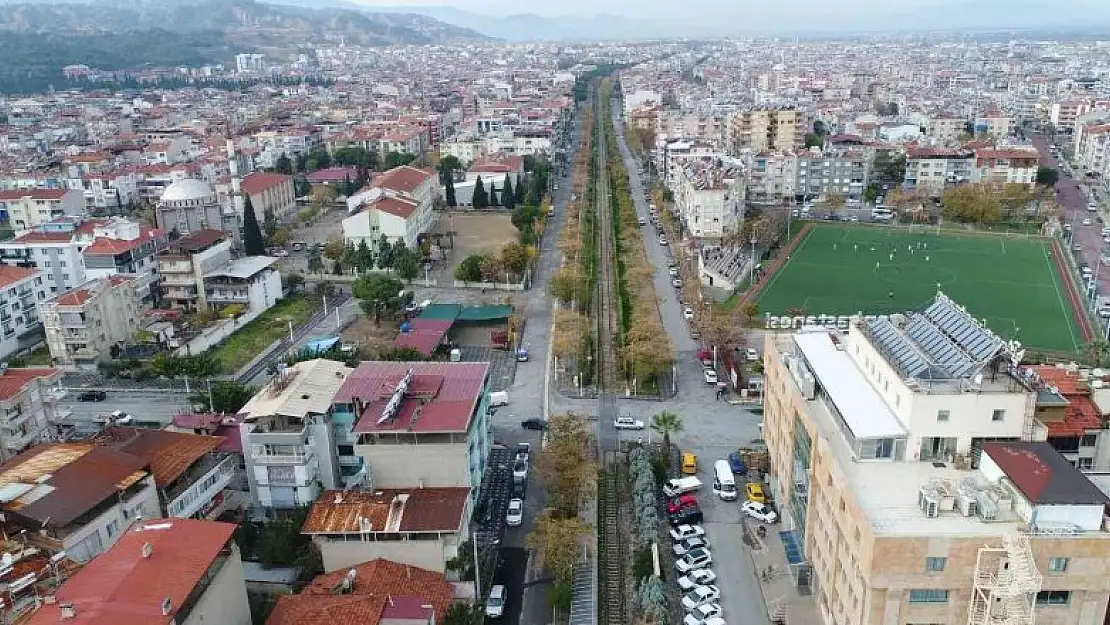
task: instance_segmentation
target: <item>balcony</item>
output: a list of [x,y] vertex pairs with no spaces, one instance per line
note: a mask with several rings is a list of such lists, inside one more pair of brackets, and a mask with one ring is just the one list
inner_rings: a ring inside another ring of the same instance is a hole
[[214,497],[230,484],[235,474],[237,461],[233,455],[207,456],[196,463],[164,493],[164,497],[170,501],[167,507],[168,514],[173,517],[186,518],[191,517],[213,500]]
[[266,465],[307,465],[315,459],[315,453],[311,448],[307,448],[302,453],[277,453],[253,452],[250,456],[255,463]]
[[249,293],[245,290],[229,291],[225,290],[213,291],[206,290],[205,294],[206,300],[212,303],[249,303]]

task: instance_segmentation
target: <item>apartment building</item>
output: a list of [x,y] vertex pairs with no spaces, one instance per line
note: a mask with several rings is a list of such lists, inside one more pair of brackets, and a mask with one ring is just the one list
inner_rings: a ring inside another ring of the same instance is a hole
[[230,260],[204,274],[203,280],[204,292],[204,304],[218,310],[233,306],[243,307],[255,314],[269,309],[283,297],[281,274],[274,266],[278,259],[266,256],[247,256]]
[[469,506],[473,506],[486,470],[488,454],[492,444],[489,409],[489,363],[410,363],[365,361],[352,371],[334,397],[332,410],[341,433],[337,438],[340,464],[345,475],[364,473],[373,488],[458,487],[468,490]]
[[0,502],[4,531],[10,536],[24,534],[29,544],[49,552],[65,551],[68,557],[80,562],[87,562],[115,543],[139,518],[156,518],[160,516],[158,493],[147,463],[132,455],[101,447],[89,441],[69,443],[51,443],[38,445],[0,465],[0,489],[6,494]]
[[748,201],[759,204],[773,204],[785,199],[793,199],[796,194],[797,172],[797,159],[793,153],[760,152],[749,156],[746,160],[748,173],[747,188]]
[[664,183],[669,187],[673,188],[689,165],[696,162],[711,162],[720,160],[724,157],[723,153],[711,144],[703,142],[687,141],[673,141],[664,144],[664,148],[660,151],[663,161],[658,166],[663,176]]
[[296,199],[293,178],[285,175],[261,172],[255,172],[244,177],[241,182],[241,192],[249,197],[259,224],[264,223],[266,213],[272,213],[279,221],[288,218],[296,209]]
[[231,260],[231,242],[226,234],[219,230],[203,229],[192,233],[174,241],[155,256],[156,271],[160,277],[160,298],[163,305],[188,312],[193,312],[205,306],[205,277],[209,272],[225,265]]
[[120,170],[110,173],[82,174],[78,171],[73,172],[72,177],[68,178],[66,182],[68,188],[82,192],[84,196],[86,207],[104,210],[121,208],[139,199],[138,182],[138,176],[136,172],[128,170]]
[[859,150],[835,150],[821,151],[818,147],[797,153],[795,168],[794,194],[804,201],[835,194],[839,194],[849,201],[860,201],[869,181],[870,161],[869,155]]
[[32,347],[41,341],[42,322],[39,315],[38,304],[45,299],[46,293],[41,273],[37,269],[0,265],[0,359],[4,359],[18,352]]
[[61,217],[73,217],[82,216],[86,209],[83,192],[67,189],[16,189],[14,190],[0,190],[0,212],[7,214],[9,222],[18,235]]
[[339,483],[335,428],[332,422],[333,397],[343,385],[353,370],[336,361],[315,359],[284,367],[238,412],[243,421],[239,426],[248,484],[253,505],[265,508],[287,509],[307,505],[316,500],[324,489],[335,489]]
[[1013,135],[1016,127],[1014,118],[1004,114],[999,109],[993,109],[975,118],[972,127],[975,135],[990,135],[997,139],[1005,139]]
[[727,127],[728,148],[731,155],[739,155],[744,151],[760,152],[765,151],[791,151],[799,149],[803,146],[806,129],[803,113],[792,107],[758,107],[733,112],[728,118]]
[[941,144],[955,143],[966,131],[966,119],[949,113],[940,113],[928,119],[926,136],[934,139]]
[[727,134],[728,120],[725,115],[709,113],[704,114],[668,111],[654,114],[658,117],[658,133],[668,137],[690,139],[720,145],[724,145]]
[[1110,536],[1104,528],[1104,507],[1110,500],[1045,441],[1048,429],[1035,418],[1036,392],[1022,366],[1020,347],[993,334],[964,309],[941,294],[922,313],[855,320],[847,334],[813,326],[791,335],[768,336],[765,345],[765,436],[771,457],[770,484],[784,517],[783,540],[797,548],[790,572],[815,595],[823,620],[831,625],[938,623],[1032,623],[1054,624],[1102,622],[1110,595],[1110,579],[1105,572]]
[[416,249],[420,236],[430,230],[435,220],[433,208],[440,196],[438,177],[434,172],[407,166],[400,166],[375,177],[370,186],[349,197],[347,201],[349,216],[343,220],[344,239],[350,244],[357,245],[363,241],[374,247],[383,235],[391,242],[401,241],[410,249]]
[[1040,160],[1038,151],[1032,147],[998,147],[977,149],[974,153],[974,163],[971,172],[971,181],[979,183],[1006,184],[1023,184],[1032,189],[1036,182],[1036,176]]
[[738,165],[727,166],[719,163],[696,162],[687,166],[675,187],[674,196],[676,213],[694,237],[718,240],[736,228],[743,218],[745,197],[744,174],[742,167]]
[[124,276],[111,276],[93,280],[47,299],[40,304],[40,308],[47,344],[57,365],[69,368],[95,367],[98,362],[111,357],[111,348],[133,343],[145,309],[130,277]]
[[335,622],[334,614],[337,609],[358,614],[358,625],[423,625],[440,623],[456,596],[455,586],[440,572],[383,559],[376,559],[354,565],[346,570],[339,570],[321,575],[310,582],[299,594],[279,596],[266,625],[307,625],[324,622]]
[[470,487],[441,487],[429,486],[398,489],[375,486],[370,490],[326,491],[315,501],[302,529],[302,533],[311,536],[320,551],[325,572],[340,570],[375,559],[383,558],[441,573],[446,571],[446,562],[459,555],[459,548],[469,537],[469,522],[472,508]]
[[94,225],[93,242],[83,250],[85,273],[88,279],[106,278],[115,275],[132,276],[134,288],[140,300],[146,305],[153,305],[156,301],[158,276],[154,255],[169,240],[165,230],[144,227],[137,223],[120,217],[114,217]]
[[138,522],[104,553],[81,568],[55,590],[50,601],[46,601],[25,621],[27,625],[162,625],[168,623],[180,625],[251,625],[251,612],[247,597],[241,556],[234,539],[235,524],[183,519]]
[[60,404],[66,393],[56,390],[61,378],[61,370],[52,368],[10,368],[0,362],[0,461],[5,461],[43,441],[53,439],[57,431],[55,425],[69,416],[71,412]]
[[1036,419],[1047,427],[1047,442],[1072,464],[1083,471],[1104,470],[1110,465],[1110,431],[1106,414],[1110,414],[1110,390],[1105,379],[1094,375],[1103,372],[1080,367],[1074,364],[1036,366],[1028,371],[1028,380],[1037,391]]
[[1049,115],[1049,120],[1057,132],[1071,133],[1074,129],[1077,119],[1093,110],[1094,106],[1092,100],[1088,98],[1069,98],[1051,103]]
[[939,196],[946,184],[955,184],[972,180],[975,161],[975,151],[958,148],[916,147],[907,150],[904,186]]

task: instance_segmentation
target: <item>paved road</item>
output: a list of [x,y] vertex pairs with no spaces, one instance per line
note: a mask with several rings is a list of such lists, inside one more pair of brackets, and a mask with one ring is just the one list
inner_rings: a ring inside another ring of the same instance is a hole
[[[106,400],[101,402],[78,402],[74,391],[70,391],[62,404],[73,412],[70,420],[76,423],[87,423],[102,415],[117,410],[122,410],[142,421],[155,421],[170,424],[174,415],[191,410],[187,402],[188,395],[183,392],[179,393],[136,391],[108,391]],[[201,390],[193,388],[194,393]]]
[[[1101,233],[1104,224],[1096,217],[1099,213],[1087,211],[1090,195],[1086,187],[1067,175],[1058,160],[1053,157],[1048,148],[1049,142],[1044,135],[1034,134],[1030,136],[1032,142],[1039,152],[1042,160],[1059,171],[1060,179],[1056,186],[1056,199],[1061,211],[1060,219],[1063,223],[1072,225],[1073,239],[1081,248],[1076,254],[1077,260],[1093,268],[1098,267],[1104,244]],[[1103,294],[1110,294],[1110,271],[1099,271],[1098,280],[1098,290]],[[1083,219],[1090,219],[1090,225],[1083,225]],[[1101,214],[1105,222],[1105,206]]]

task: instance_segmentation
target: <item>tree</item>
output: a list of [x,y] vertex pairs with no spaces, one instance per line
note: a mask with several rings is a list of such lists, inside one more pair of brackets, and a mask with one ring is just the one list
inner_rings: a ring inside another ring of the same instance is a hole
[[453,208],[457,206],[457,202],[455,189],[453,179],[448,177],[445,181],[445,202],[447,206]]
[[580,559],[582,539],[590,533],[592,527],[578,516],[558,517],[551,508],[544,510],[536,521],[533,530],[526,539],[527,546],[535,551],[539,565],[549,571],[557,585],[569,584],[573,581],[574,569]]
[[[482,625],[485,617],[483,607],[479,602],[471,603],[463,601],[458,601],[450,604],[442,618],[443,625]],[[478,597],[478,602],[482,599]],[[459,551],[461,556],[462,550]]]
[[359,271],[363,272],[371,270],[374,264],[374,256],[365,239],[362,239],[356,248],[348,264],[352,265]]
[[753,321],[759,313],[759,306],[757,302],[749,301],[742,306],[742,313],[750,324]]
[[382,308],[388,309],[395,308],[399,305],[400,299],[399,295],[404,290],[404,284],[399,280],[377,273],[366,273],[360,277],[352,284],[352,294],[360,300],[360,305],[367,314],[378,315]]
[[317,208],[323,208],[336,199],[338,195],[338,191],[335,187],[328,185],[316,185],[312,190],[310,199],[311,205]]
[[525,199],[525,190],[524,179],[521,177],[517,177],[517,182],[515,189],[514,205],[518,206],[523,204]]
[[670,435],[682,430],[683,426],[681,418],[674,413],[668,411],[664,411],[658,414],[653,415],[650,426],[652,430],[659,434],[663,437],[663,445],[669,465]]
[[294,293],[305,284],[305,277],[299,273],[291,273],[283,277],[284,286],[288,287],[291,293]]
[[395,252],[394,259],[393,268],[401,278],[407,281],[414,279],[419,275],[421,268],[421,256],[418,251],[402,247],[403,248]]
[[278,173],[287,175],[291,175],[294,173],[293,168],[293,162],[284,152],[275,162],[274,170]]
[[454,172],[463,168],[458,158],[453,155],[445,155],[440,158],[437,168],[442,182],[445,184],[454,178]]
[[1099,339],[1091,342],[1085,345],[1082,352],[1084,363],[1092,367],[1105,368],[1110,366],[1110,342]]
[[968,184],[953,187],[945,191],[942,197],[942,216],[960,222],[981,224],[996,223],[1001,219],[1002,207],[1000,199],[985,186]]
[[525,245],[515,242],[504,246],[501,251],[501,257],[502,263],[505,269],[519,275],[523,273],[527,265],[529,258],[529,252]]
[[494,182],[491,178],[488,190],[488,206],[493,207],[499,206],[498,193]]
[[561,518],[577,517],[582,493],[589,491],[596,476],[596,467],[589,455],[590,428],[583,417],[574,414],[552,415],[548,422],[547,444],[539,454],[536,464],[537,471],[543,481],[548,497],[548,502],[555,516]]
[[828,135],[828,130],[824,121],[818,119],[813,122],[812,129],[812,133],[820,137],[824,137]]
[[275,214],[268,208],[264,211],[263,230],[267,238],[271,238],[276,232],[279,226]]
[[836,214],[845,206],[845,196],[841,193],[832,192],[826,195],[825,203],[831,214]]
[[323,251],[323,256],[328,259],[335,261],[340,259],[343,255],[346,248],[346,244],[341,236],[336,235],[329,238],[325,244]]
[[394,248],[389,242],[388,238],[384,234],[378,239],[377,254],[377,266],[382,269],[389,269],[393,267],[395,258]]
[[324,265],[320,253],[316,248],[312,248],[307,255],[307,270],[311,273],[323,273],[324,269]]
[[1059,179],[1059,172],[1054,168],[1045,166],[1041,166],[1037,168],[1036,177],[1036,184],[1051,187],[1057,183]]
[[515,207],[515,195],[510,176],[507,172],[503,183],[503,188],[501,193],[502,203],[505,207],[511,210]]
[[481,176],[478,176],[475,181],[471,205],[476,209],[480,209],[485,208],[489,205],[489,201]]
[[815,147],[822,147],[824,143],[823,137],[815,133],[806,133],[804,136],[804,145],[806,148]]
[[249,256],[260,256],[265,254],[265,242],[249,195],[244,195],[244,201],[243,239],[245,254]]
[[401,166],[409,164],[416,159],[415,155],[396,152],[388,152],[385,159],[384,166],[387,169],[392,169]]
[[378,356],[378,360],[385,361],[391,361],[395,362],[399,361],[404,362],[425,361],[426,357],[413,347],[401,347],[399,348],[390,348],[382,351]]
[[255,387],[246,385],[237,381],[210,382],[211,392],[211,403],[207,389],[201,390],[190,396],[189,400],[201,412],[212,412],[224,414],[235,414],[250,400],[257,391]]
[[325,150],[321,149],[312,152],[306,157],[305,164],[306,171],[316,171],[321,169],[325,169],[331,166],[331,155]]
[[484,262],[484,257],[479,254],[472,254],[463,260],[456,268],[454,274],[455,279],[464,282],[479,282],[482,278],[482,269]]

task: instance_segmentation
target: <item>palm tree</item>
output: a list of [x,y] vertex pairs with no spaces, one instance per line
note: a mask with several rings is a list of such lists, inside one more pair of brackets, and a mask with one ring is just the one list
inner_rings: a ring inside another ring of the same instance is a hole
[[670,435],[683,429],[681,417],[667,410],[653,416],[651,422],[650,426],[652,430],[660,434],[663,438],[664,453],[669,465]]

